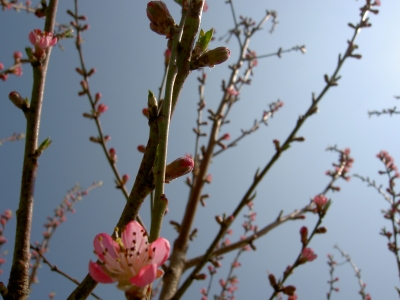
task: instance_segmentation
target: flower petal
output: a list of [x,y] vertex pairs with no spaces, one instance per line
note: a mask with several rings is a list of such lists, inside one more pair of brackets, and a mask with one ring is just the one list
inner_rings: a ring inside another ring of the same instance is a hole
[[94,280],[100,283],[113,283],[114,281],[111,277],[106,274],[103,269],[100,265],[94,262],[90,261],[89,264],[89,273],[93,280]]
[[104,263],[105,259],[105,255],[107,254],[114,258],[118,257],[118,255],[117,251],[119,250],[119,246],[108,234],[104,233],[101,233],[97,235],[96,236],[93,243],[95,250],[95,252],[98,256]]
[[29,38],[30,42],[34,45],[36,44],[36,35],[34,31],[31,31],[29,34]]
[[129,249],[130,248],[135,247],[135,251],[142,252],[147,248],[148,240],[146,232],[142,226],[136,221],[132,221],[127,224],[125,228],[121,234],[121,238],[123,243],[125,247]]
[[160,266],[168,259],[170,251],[170,246],[169,241],[163,238],[159,238],[151,244],[149,251],[149,256],[152,257],[152,262]]
[[142,288],[151,283],[157,278],[157,265],[155,264],[149,264],[151,265],[144,266],[136,276],[132,277],[131,277],[129,281],[134,285]]

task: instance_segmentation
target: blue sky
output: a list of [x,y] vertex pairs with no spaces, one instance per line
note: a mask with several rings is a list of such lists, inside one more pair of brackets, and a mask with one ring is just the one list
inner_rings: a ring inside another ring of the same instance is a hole
[[[271,102],[281,99],[285,104],[269,123],[237,146],[214,159],[210,169],[214,181],[204,190],[211,195],[206,207],[200,209],[195,225],[199,230],[198,237],[190,246],[189,257],[200,255],[216,232],[215,215],[231,212],[248,187],[257,168],[265,165],[274,153],[273,140],[286,138],[299,116],[309,107],[312,92],[318,93],[324,86],[323,75],[332,73],[336,65],[338,54],[343,52],[352,34],[348,22],[357,23],[362,1],[304,1],[252,0],[251,4],[236,0],[235,5],[238,14],[260,20],[268,9],[277,11],[279,22],[274,33],[269,34],[270,22],[251,41],[250,48],[261,55],[298,45],[306,45],[307,54],[296,52],[260,60],[250,86],[244,88],[230,116],[231,123],[221,133],[229,132],[232,138],[240,134],[240,129],[248,129]],[[398,82],[400,72],[399,3],[395,1],[383,1],[379,15],[370,15],[373,27],[363,30],[357,42],[362,60],[348,60],[340,72],[339,86],[330,90],[319,106],[319,113],[310,118],[299,133],[307,141],[294,144],[282,156],[257,189],[255,204],[258,226],[262,227],[274,220],[282,209],[288,213],[307,204],[310,198],[322,191],[330,179],[324,174],[338,158],[337,154],[324,151],[328,146],[349,147],[355,160],[352,172],[373,178],[383,185],[388,183],[376,172],[383,167],[374,156],[381,150],[388,150],[395,159],[400,159],[396,117],[368,117],[367,111],[399,105],[393,96],[400,94]],[[94,123],[82,117],[82,113],[90,110],[88,100],[77,96],[80,79],[74,70],[78,65],[78,56],[71,39],[61,43],[66,50],[53,49],[47,80],[40,139],[51,138],[53,143],[40,158],[35,194],[33,240],[40,240],[46,218],[61,201],[67,191],[78,182],[85,188],[98,179],[105,183],[76,205],[77,212],[55,232],[47,257],[60,268],[80,280],[86,275],[89,260],[94,259],[92,241],[98,232],[112,232],[125,201],[120,192],[114,188],[113,175],[99,146],[89,142],[89,137],[97,135]],[[91,27],[84,35],[84,53],[87,66],[96,68],[97,72],[90,80],[91,91],[102,92],[102,101],[110,107],[101,119],[105,133],[112,136],[109,145],[117,150],[119,171],[134,177],[141,158],[136,146],[147,142],[147,123],[140,110],[146,106],[148,89],[158,93],[163,71],[163,55],[167,40],[150,31],[145,11],[147,1],[97,1],[80,2],[80,13],[85,14]],[[353,177],[350,182],[338,182],[342,189],[339,193],[329,194],[333,204],[324,222],[328,232],[315,238],[311,244],[319,258],[296,270],[287,283],[296,286],[299,299],[323,299],[328,289],[329,270],[326,255],[332,252],[339,262],[343,260],[333,247],[336,243],[349,254],[362,272],[362,276],[373,299],[395,299],[399,280],[394,257],[387,249],[386,240],[379,235],[380,228],[390,225],[379,212],[388,205],[377,193]],[[242,267],[236,271],[240,282],[236,299],[265,299],[273,292],[268,283],[268,271],[279,277],[289,263],[293,262],[301,246],[298,231],[302,225],[313,227],[317,219],[310,215],[306,220],[287,223],[256,242],[257,251],[243,254]],[[198,97],[196,76],[200,73],[193,72],[185,85],[171,125],[169,161],[194,151],[194,128]],[[33,28],[43,28],[42,21],[23,12],[1,11],[0,16],[0,60],[7,68],[12,62],[12,53],[29,45],[28,34]],[[3,144],[0,148],[0,211],[17,208],[22,165],[23,141]],[[24,97],[30,95],[32,73],[29,66],[24,65],[22,78],[13,76],[0,85],[0,138],[25,130],[24,116],[7,100],[9,92],[16,90]],[[215,109],[221,96],[221,80],[229,77],[228,65],[236,61],[239,50],[233,38],[227,46],[231,51],[231,57],[226,64],[205,70],[208,76],[205,96],[208,108]],[[180,222],[188,192],[182,178],[168,185],[166,191],[171,205],[161,234],[172,242],[176,235],[169,224],[170,219]],[[43,265],[39,273],[40,284],[32,286],[32,299],[45,299],[49,292],[56,291],[56,299],[65,299],[74,286]],[[209,11],[203,15],[202,29],[215,28],[218,38],[233,26],[228,5],[221,1],[209,1]],[[332,299],[357,299],[359,287],[352,268],[346,264],[337,268],[339,292]],[[9,241],[1,250],[10,250],[0,280],[6,282],[11,259],[15,221],[13,217],[5,233]],[[122,294],[110,285],[99,286],[95,290],[104,299],[122,298]],[[71,19],[65,12],[72,7],[73,1],[61,1],[57,18],[59,23],[68,23]],[[207,285],[206,281],[195,283],[183,299],[200,299],[200,288]],[[226,255],[217,278],[224,278],[233,255]],[[180,9],[172,0],[165,0],[177,21]],[[242,220],[237,220],[231,241],[239,240]],[[145,202],[141,212],[142,218],[149,224],[149,204]],[[211,47],[225,45],[224,41],[215,40]],[[213,292],[219,293],[220,289],[215,281]]]

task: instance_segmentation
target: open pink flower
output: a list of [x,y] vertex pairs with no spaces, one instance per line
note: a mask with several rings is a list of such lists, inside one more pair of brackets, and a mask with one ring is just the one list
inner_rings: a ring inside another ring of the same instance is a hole
[[328,201],[328,199],[323,195],[318,195],[314,197],[313,201],[317,207],[321,207],[325,205]]
[[29,33],[29,39],[31,43],[36,47],[34,48],[46,49],[46,48],[54,46],[57,42],[57,38],[53,36],[53,34],[49,32],[43,31],[43,32],[39,29],[35,29]]
[[170,250],[170,246],[169,241],[163,238],[159,238],[149,245],[147,234],[141,225],[135,221],[131,221],[122,232],[121,237],[115,240],[105,233],[101,233],[96,236],[94,240],[95,253],[100,261],[96,262],[89,261],[89,273],[94,280],[101,283],[109,283],[118,282],[117,287],[122,290],[128,290],[133,286],[144,288],[158,278],[162,276],[164,272],[159,268],[168,258]]
[[317,256],[311,248],[304,248],[301,254],[300,261],[300,263],[304,263],[309,261],[310,262],[316,259],[317,257]]

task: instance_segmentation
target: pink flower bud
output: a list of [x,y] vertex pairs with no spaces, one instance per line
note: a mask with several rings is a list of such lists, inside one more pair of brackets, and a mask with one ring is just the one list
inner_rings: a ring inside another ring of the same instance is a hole
[[0,62],[0,70],[4,69],[4,64]]
[[100,114],[106,112],[108,110],[108,106],[102,103],[103,104],[99,104],[97,108],[97,113]]
[[230,95],[233,96],[237,96],[239,93],[236,89],[235,87],[231,86],[225,91]]
[[94,72],[95,74],[97,70],[94,68],[93,68],[88,72],[87,76],[90,76],[94,74]]
[[231,134],[228,133],[224,134],[221,138],[221,140],[229,140],[230,139],[230,135]]
[[129,181],[130,177],[128,174],[124,174],[122,178],[123,183],[125,183]]
[[11,219],[12,217],[12,211],[8,209],[6,210],[5,210],[2,216],[4,218],[7,220]]
[[22,73],[22,68],[23,67],[20,66],[16,67],[16,68],[12,70],[13,74],[15,74],[17,76],[22,76],[23,72]]
[[171,55],[171,51],[170,49],[166,49],[164,53],[165,60],[164,62],[166,67],[169,63],[169,62]]
[[146,8],[147,15],[150,21],[151,21],[150,25],[150,29],[155,32],[161,35],[166,35],[167,38],[171,38],[173,34],[172,30],[176,25],[174,20],[170,14],[167,7],[164,2],[160,1],[150,1],[147,5],[147,10]]
[[306,262],[310,262],[316,259],[317,257],[317,256],[311,248],[304,248],[301,254],[301,256],[299,260],[299,263],[302,264]]
[[206,176],[205,182],[209,184],[212,182],[212,174],[210,174]]
[[203,12],[207,12],[208,11],[209,7],[206,1],[204,1]]
[[328,200],[324,195],[318,195],[314,197],[313,201],[318,208],[319,206],[319,208],[326,204]]
[[111,162],[115,163],[117,160],[116,150],[114,148],[110,148],[109,151],[109,155]]
[[142,153],[145,153],[146,149],[146,146],[142,145],[139,145],[137,148],[138,151]]
[[149,112],[148,108],[143,108],[142,113],[146,118],[149,118]]
[[177,159],[166,166],[165,178],[165,182],[169,182],[190,172],[191,172],[194,167],[194,161],[190,158],[186,156]]
[[0,74],[0,79],[4,81],[6,81],[8,78],[8,74]]
[[96,93],[95,96],[95,103],[96,103],[101,99],[102,95],[101,93]]
[[15,61],[18,62],[19,62],[22,57],[22,53],[18,51],[15,51],[13,55]]
[[304,226],[302,228],[301,226],[300,233],[301,237],[301,241],[303,245],[303,246],[307,244],[308,240],[308,228]]

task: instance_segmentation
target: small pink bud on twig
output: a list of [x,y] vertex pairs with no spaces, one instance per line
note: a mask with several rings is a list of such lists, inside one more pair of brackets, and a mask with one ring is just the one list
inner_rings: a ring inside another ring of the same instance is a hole
[[142,113],[146,118],[149,118],[149,112],[148,108],[143,108]]
[[299,264],[303,264],[307,262],[310,262],[316,259],[317,257],[317,256],[311,248],[304,248],[299,259]]
[[296,287],[294,286],[287,286],[283,288],[282,287],[282,292],[286,295],[293,296],[296,290]]
[[308,228],[304,226],[302,228],[301,226],[300,233],[301,237],[301,241],[304,247],[307,244],[308,240]]
[[112,162],[115,163],[117,160],[116,150],[114,148],[110,148],[109,151],[109,157]]
[[15,63],[19,63],[22,57],[22,53],[18,51],[15,51],[13,55],[15,62]]
[[103,103],[102,103],[98,105],[97,110],[98,115],[99,115],[107,111],[108,110],[108,106]]
[[97,104],[100,100],[102,96],[102,94],[100,93],[96,93],[95,96],[95,104]]
[[88,76],[90,76],[94,74],[95,72],[96,74],[96,69],[94,68],[92,68],[87,75]]
[[128,174],[124,174],[122,178],[122,180],[123,184],[124,184],[129,181],[130,177]]
[[179,158],[172,162],[166,166],[165,177],[165,182],[167,183],[190,172],[192,171],[194,167],[194,160],[186,156],[183,157]]
[[146,149],[146,146],[142,145],[139,145],[137,148],[138,151],[142,153],[145,153]]
[[220,140],[226,140],[226,141],[230,140],[230,135],[231,134],[227,133],[223,135]]

